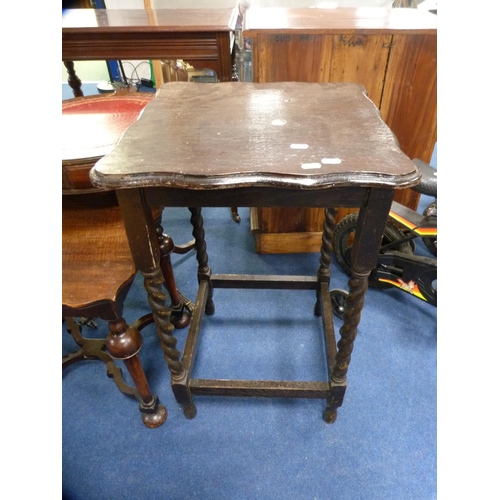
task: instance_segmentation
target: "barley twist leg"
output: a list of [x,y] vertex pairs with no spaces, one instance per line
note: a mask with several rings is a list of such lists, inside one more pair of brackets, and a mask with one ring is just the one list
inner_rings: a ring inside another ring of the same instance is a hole
[[157,334],[160,339],[163,353],[171,374],[171,385],[177,402],[183,406],[184,415],[188,418],[193,418],[196,414],[196,409],[187,383],[188,375],[180,358],[180,353],[176,346],[178,341],[173,334],[174,328],[170,321],[170,316],[171,310],[166,305],[166,294],[160,289],[163,282],[163,273],[159,268],[149,274],[143,273],[145,280],[145,287],[148,293],[148,298],[149,302],[157,328]]
[[319,282],[330,282],[330,270],[331,258],[333,251],[333,234],[335,226],[335,220],[336,208],[325,208],[325,218],[323,226],[322,243],[320,253],[320,266],[318,272],[318,279],[317,298],[314,310],[314,314],[317,316],[321,316],[320,299],[319,295],[320,293]]
[[196,256],[198,263],[198,281],[205,280],[209,281],[209,290],[205,310],[205,314],[210,315],[214,314],[215,310],[213,299],[213,289],[210,282],[211,270],[208,264],[208,255],[206,249],[205,233],[203,226],[203,218],[201,212],[201,208],[189,208],[192,215],[190,221],[193,228],[192,234],[195,239]]
[[335,359],[335,365],[333,366],[330,378],[331,386],[331,394],[327,404],[323,417],[329,424],[336,420],[337,410],[342,404],[346,388],[346,376],[352,353],[364,303],[364,297],[366,293],[368,285],[368,274],[361,274],[353,271],[349,283],[349,293],[346,299],[346,309],[344,315],[344,323],[340,330],[340,339],[337,344],[337,353]]
[[170,321],[171,310],[166,304],[166,294],[162,291],[161,286],[163,283],[163,274],[159,268],[150,273],[143,273],[144,279],[144,285],[148,295],[148,299],[156,325],[157,334],[160,340],[165,360],[173,377],[182,377],[184,373],[184,368],[180,358],[180,352],[176,349],[177,339],[173,336],[174,327]]

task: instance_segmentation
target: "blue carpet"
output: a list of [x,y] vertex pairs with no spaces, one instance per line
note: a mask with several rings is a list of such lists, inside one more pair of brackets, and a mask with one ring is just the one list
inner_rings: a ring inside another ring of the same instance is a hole
[[[427,500],[436,499],[436,309],[400,291],[369,289],[349,370],[346,396],[335,423],[329,426],[322,419],[324,400],[250,399],[194,396],[198,412],[194,420],[187,420],[171,393],[169,374],[153,325],[143,330],[145,342],[140,356],[153,391],[168,408],[168,418],[162,427],[151,431],[142,424],[136,400],[123,395],[106,376],[104,364],[93,360],[77,364],[63,371],[62,396],[62,498],[69,500],[167,499],[171,500],[308,499]],[[264,379],[327,380],[320,322],[313,314],[314,291],[248,291],[215,289],[216,314],[205,318],[194,375],[201,377]],[[233,223],[228,209],[203,209],[209,261],[214,273],[316,274],[320,254],[256,255],[250,230],[248,209],[241,208],[242,223]],[[172,256],[179,289],[194,301],[197,285],[195,255]],[[165,229],[179,245],[191,239],[188,209],[166,209],[162,220]],[[141,277],[137,277],[127,298],[125,318],[130,322],[149,311]],[[346,288],[347,278],[335,261],[332,265],[332,287]],[[74,350],[74,343],[63,327],[63,354]],[[86,334],[106,335],[104,324]],[[178,331],[179,347],[183,347],[186,331]],[[421,208],[431,201],[422,196]],[[428,254],[421,244],[416,251]],[[337,332],[341,321],[335,319]]]

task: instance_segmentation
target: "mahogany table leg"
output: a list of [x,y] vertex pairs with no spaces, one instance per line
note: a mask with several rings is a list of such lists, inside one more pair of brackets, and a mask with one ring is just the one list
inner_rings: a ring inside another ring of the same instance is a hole
[[106,348],[110,356],[115,359],[123,360],[126,367],[139,392],[141,399],[139,408],[142,414],[143,423],[150,428],[155,428],[161,426],[167,417],[167,411],[164,405],[160,404],[157,396],[152,395],[145,375],[138,354],[142,346],[142,336],[138,330],[127,325],[124,319],[120,319],[109,322],[110,331],[106,339]]
[[78,77],[74,69],[74,61],[63,61],[68,73],[68,84],[72,89],[75,97],[81,97],[84,95],[82,89],[81,91],[81,86],[82,82]]
[[172,304],[170,322],[178,329],[186,328],[190,321],[190,316],[184,311],[184,302],[182,301],[176,285],[174,273],[170,255],[174,251],[175,246],[171,237],[163,232],[163,229],[161,225],[157,225],[157,232],[161,255],[161,266],[165,280],[164,282],[170,296]]

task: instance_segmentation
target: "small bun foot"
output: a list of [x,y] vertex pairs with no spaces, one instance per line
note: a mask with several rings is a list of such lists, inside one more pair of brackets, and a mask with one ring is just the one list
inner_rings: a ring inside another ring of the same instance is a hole
[[155,428],[159,427],[166,421],[168,414],[166,407],[162,404],[158,404],[155,413],[142,413],[142,420],[145,425],[149,428]]
[[179,315],[173,312],[171,315],[170,320],[170,321],[175,328],[178,329],[182,329],[188,326],[190,322],[190,316],[184,311]]
[[323,413],[323,418],[326,423],[330,424],[334,422],[336,422],[335,421],[337,417],[337,411],[336,409],[326,408]]
[[197,410],[195,405],[194,404],[191,404],[184,406],[183,409],[184,414],[187,419],[194,419],[197,413]]

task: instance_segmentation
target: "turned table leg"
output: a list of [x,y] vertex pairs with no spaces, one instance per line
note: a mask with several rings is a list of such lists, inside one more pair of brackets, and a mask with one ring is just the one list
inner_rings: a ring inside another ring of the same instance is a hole
[[110,356],[115,359],[123,361],[140,395],[140,404],[139,408],[142,413],[142,419],[144,424],[150,428],[155,428],[161,426],[167,417],[167,411],[164,405],[160,404],[157,396],[152,395],[145,375],[138,354],[142,346],[142,336],[138,330],[127,325],[124,319],[120,319],[109,322],[110,331],[106,339],[106,348]]
[[186,328],[190,321],[190,317],[184,309],[185,305],[177,289],[173,268],[170,255],[174,251],[175,247],[174,243],[171,237],[163,232],[162,226],[158,224],[157,229],[158,240],[160,245],[161,259],[161,266],[164,278],[164,283],[169,293],[172,302],[170,322],[178,329]]
[[[347,385],[347,373],[352,354],[364,303],[364,299],[368,286],[368,278],[371,272],[375,267],[388,215],[393,198],[393,191],[385,189],[372,189],[364,204],[360,209],[351,255],[351,265],[352,271],[348,286],[349,290],[346,300],[346,307],[343,318],[344,322],[340,330],[340,338],[337,344],[337,351],[330,375],[330,393],[323,416],[324,420],[328,423],[334,422],[337,416],[337,409],[342,405]],[[325,222],[324,238],[319,276],[326,275],[325,267],[329,264],[327,252],[330,256],[332,251],[330,247],[332,239],[329,233],[333,227],[331,220],[332,213],[327,210],[327,216]]]
[[194,418],[196,411],[187,382],[188,375],[180,358],[180,353],[177,347],[177,340],[174,335],[174,327],[170,320],[171,310],[166,303],[167,297],[162,288],[165,282],[165,278],[161,266],[161,251],[155,223],[150,208],[146,205],[142,191],[138,189],[116,190],[121,210],[129,244],[136,268],[140,271],[144,278],[144,285],[148,295],[148,299],[156,326],[156,331],[160,341],[162,350],[171,375],[171,385],[177,402],[183,406],[184,412],[188,418]]
[[63,61],[68,73],[68,83],[70,87],[73,91],[74,97],[81,97],[84,95],[82,89],[81,91],[81,86],[82,82],[77,75],[74,68],[74,61]]

